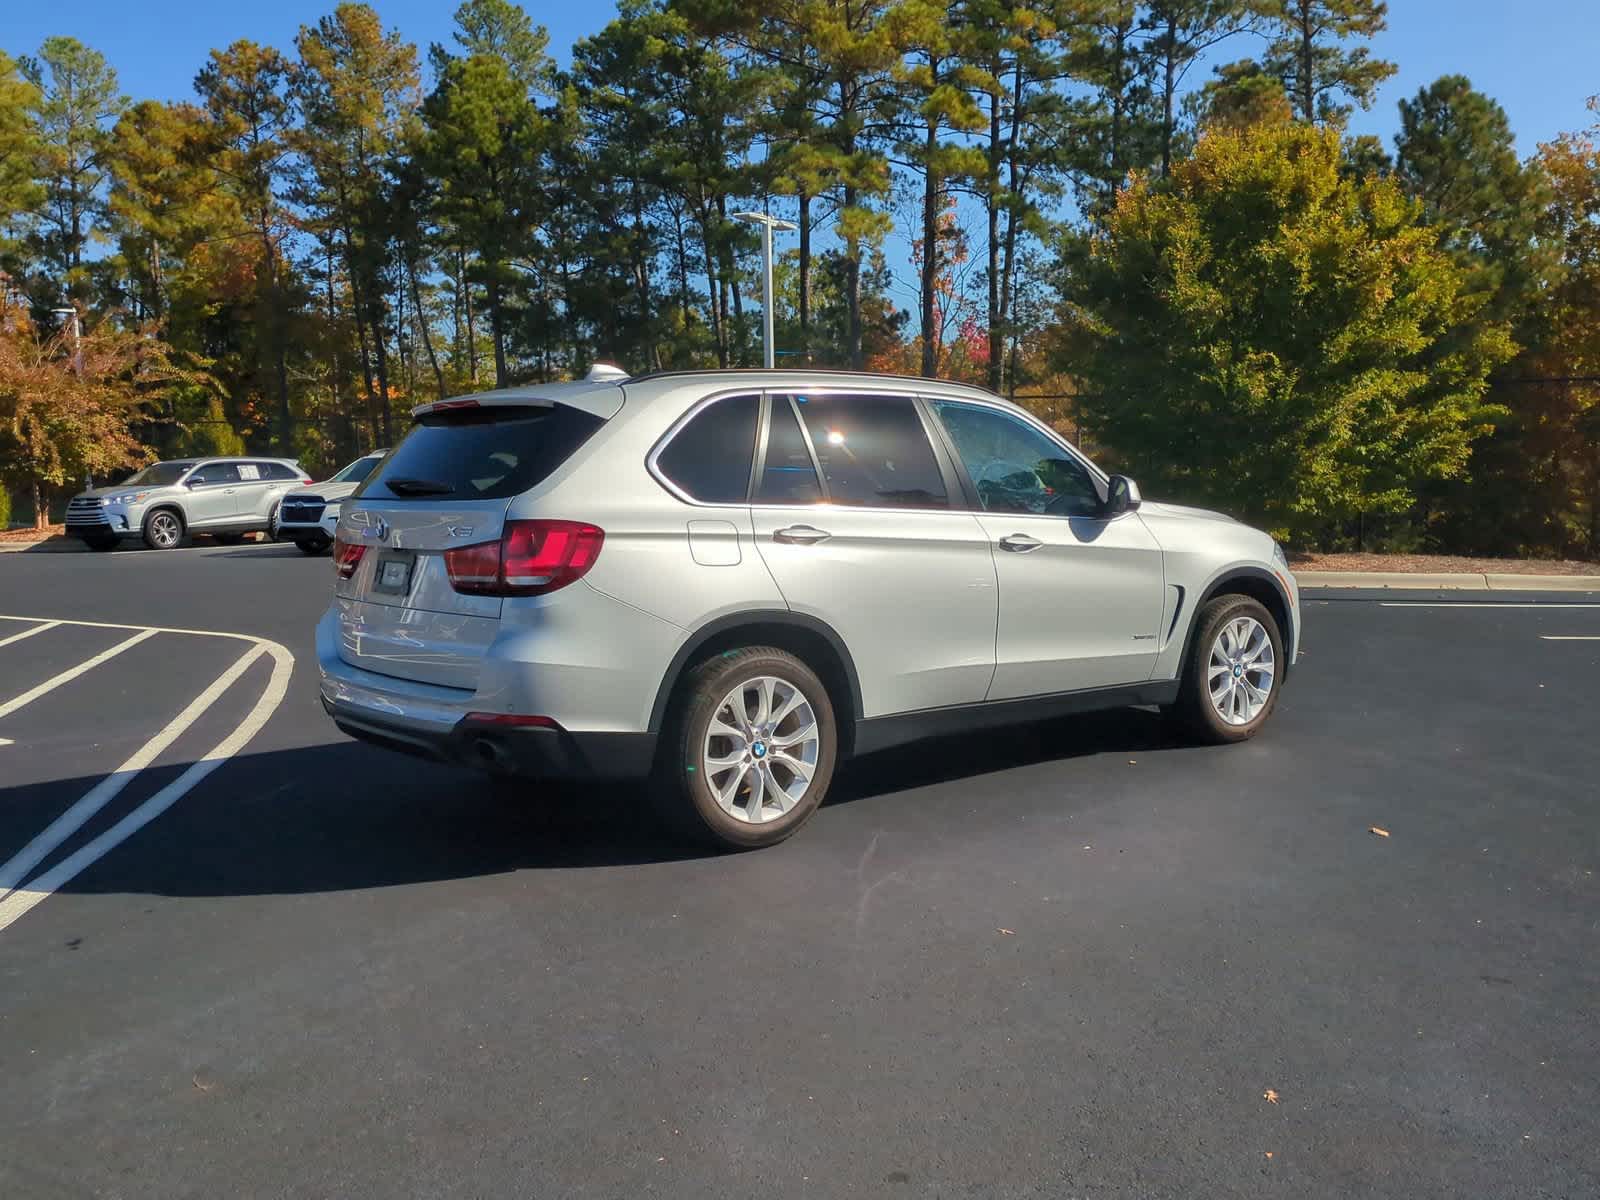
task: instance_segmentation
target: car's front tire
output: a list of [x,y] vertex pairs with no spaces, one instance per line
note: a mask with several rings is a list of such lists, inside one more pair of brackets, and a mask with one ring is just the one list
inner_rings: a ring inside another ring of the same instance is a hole
[[663,815],[682,832],[735,850],[770,846],[788,837],[813,813],[825,795],[835,767],[838,740],[835,717],[827,690],[815,672],[793,654],[772,647],[750,647],[725,652],[698,665],[680,682],[653,783]]
[[177,513],[169,509],[160,509],[148,514],[142,528],[143,540],[146,546],[153,550],[169,550],[177,548],[181,544],[184,534],[184,523]]
[[319,536],[296,539],[294,543],[301,552],[309,556],[315,556],[325,553],[332,544],[326,537]]
[[1260,602],[1242,594],[1227,594],[1214,598],[1197,615],[1195,629],[1180,682],[1180,692],[1171,712],[1187,733],[1199,740],[1215,743],[1241,742],[1255,735],[1271,717],[1279,696],[1284,655],[1282,636],[1275,618]]

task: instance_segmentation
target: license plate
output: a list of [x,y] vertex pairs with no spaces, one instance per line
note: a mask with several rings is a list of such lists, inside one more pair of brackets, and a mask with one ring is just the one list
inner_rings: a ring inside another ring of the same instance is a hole
[[404,596],[408,593],[416,555],[409,553],[386,552],[380,557],[373,586],[375,592]]

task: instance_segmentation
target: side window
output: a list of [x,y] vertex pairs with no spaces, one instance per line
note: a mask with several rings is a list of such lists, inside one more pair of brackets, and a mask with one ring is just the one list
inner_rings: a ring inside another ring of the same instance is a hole
[[237,484],[241,477],[238,467],[231,463],[212,463],[201,467],[189,477],[189,483],[202,483],[207,485],[226,484]]
[[263,477],[275,481],[297,481],[300,477],[288,465],[279,463],[261,463]]
[[1089,469],[1035,427],[999,409],[936,400],[931,404],[956,447],[986,511],[1066,516],[1099,516],[1103,500]]
[[238,464],[238,470],[242,481],[247,482],[265,481],[270,478],[270,468],[264,464],[251,462]]
[[770,401],[770,421],[764,463],[756,494],[757,502],[772,504],[803,504],[820,502],[823,493],[802,433],[789,398],[775,395]]
[[748,490],[760,399],[754,395],[725,398],[706,407],[676,433],[656,457],[657,469],[688,496],[705,503],[744,503]]
[[950,502],[942,475],[913,400],[907,397],[824,395],[794,397],[822,470],[829,502],[857,506],[904,508],[946,508]]

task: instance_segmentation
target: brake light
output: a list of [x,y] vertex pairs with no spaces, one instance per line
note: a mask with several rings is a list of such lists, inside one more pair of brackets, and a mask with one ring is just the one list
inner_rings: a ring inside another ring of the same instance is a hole
[[337,576],[341,580],[350,580],[367,550],[366,544],[336,540],[335,545],[334,558]]
[[579,579],[595,564],[604,541],[604,531],[589,523],[558,520],[524,520],[507,522],[500,540],[445,551],[444,560],[453,589],[464,594],[525,596],[551,593]]

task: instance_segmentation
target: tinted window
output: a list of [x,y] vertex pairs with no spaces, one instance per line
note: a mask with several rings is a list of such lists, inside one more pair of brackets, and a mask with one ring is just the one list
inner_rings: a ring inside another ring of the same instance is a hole
[[602,419],[579,409],[559,404],[551,406],[492,406],[448,410],[423,415],[357,491],[357,495],[388,500],[486,499],[513,497],[543,481],[604,423]]
[[231,463],[213,464],[205,465],[194,472],[189,478],[190,483],[218,484],[223,483],[238,483],[241,477],[237,466]]
[[263,478],[280,481],[297,481],[303,477],[287,464],[277,463],[264,463],[260,465]]
[[822,395],[795,398],[810,437],[825,481],[828,501],[839,504],[904,508],[948,506],[945,483],[912,399]]
[[338,483],[358,483],[366,479],[381,460],[381,456],[370,455],[359,459],[347,465],[334,475],[329,482]]
[[237,464],[242,481],[269,481],[282,477],[275,474],[275,464],[260,462],[250,462]]
[[936,401],[931,405],[949,434],[987,511],[1072,516],[1098,516],[1103,501],[1090,472],[1084,465],[1034,426],[1008,413],[988,407]]
[[721,400],[703,409],[664,446],[656,461],[660,472],[690,497],[709,503],[740,503],[747,497],[758,412],[758,398],[751,395]]
[[175,462],[162,462],[150,465],[123,481],[124,485],[129,484],[149,484],[159,486],[169,485],[177,482],[193,465],[192,461],[179,461]]
[[781,396],[772,398],[768,437],[762,475],[757,487],[757,501],[776,504],[795,504],[814,503],[821,500],[822,492],[811,458],[789,400]]

